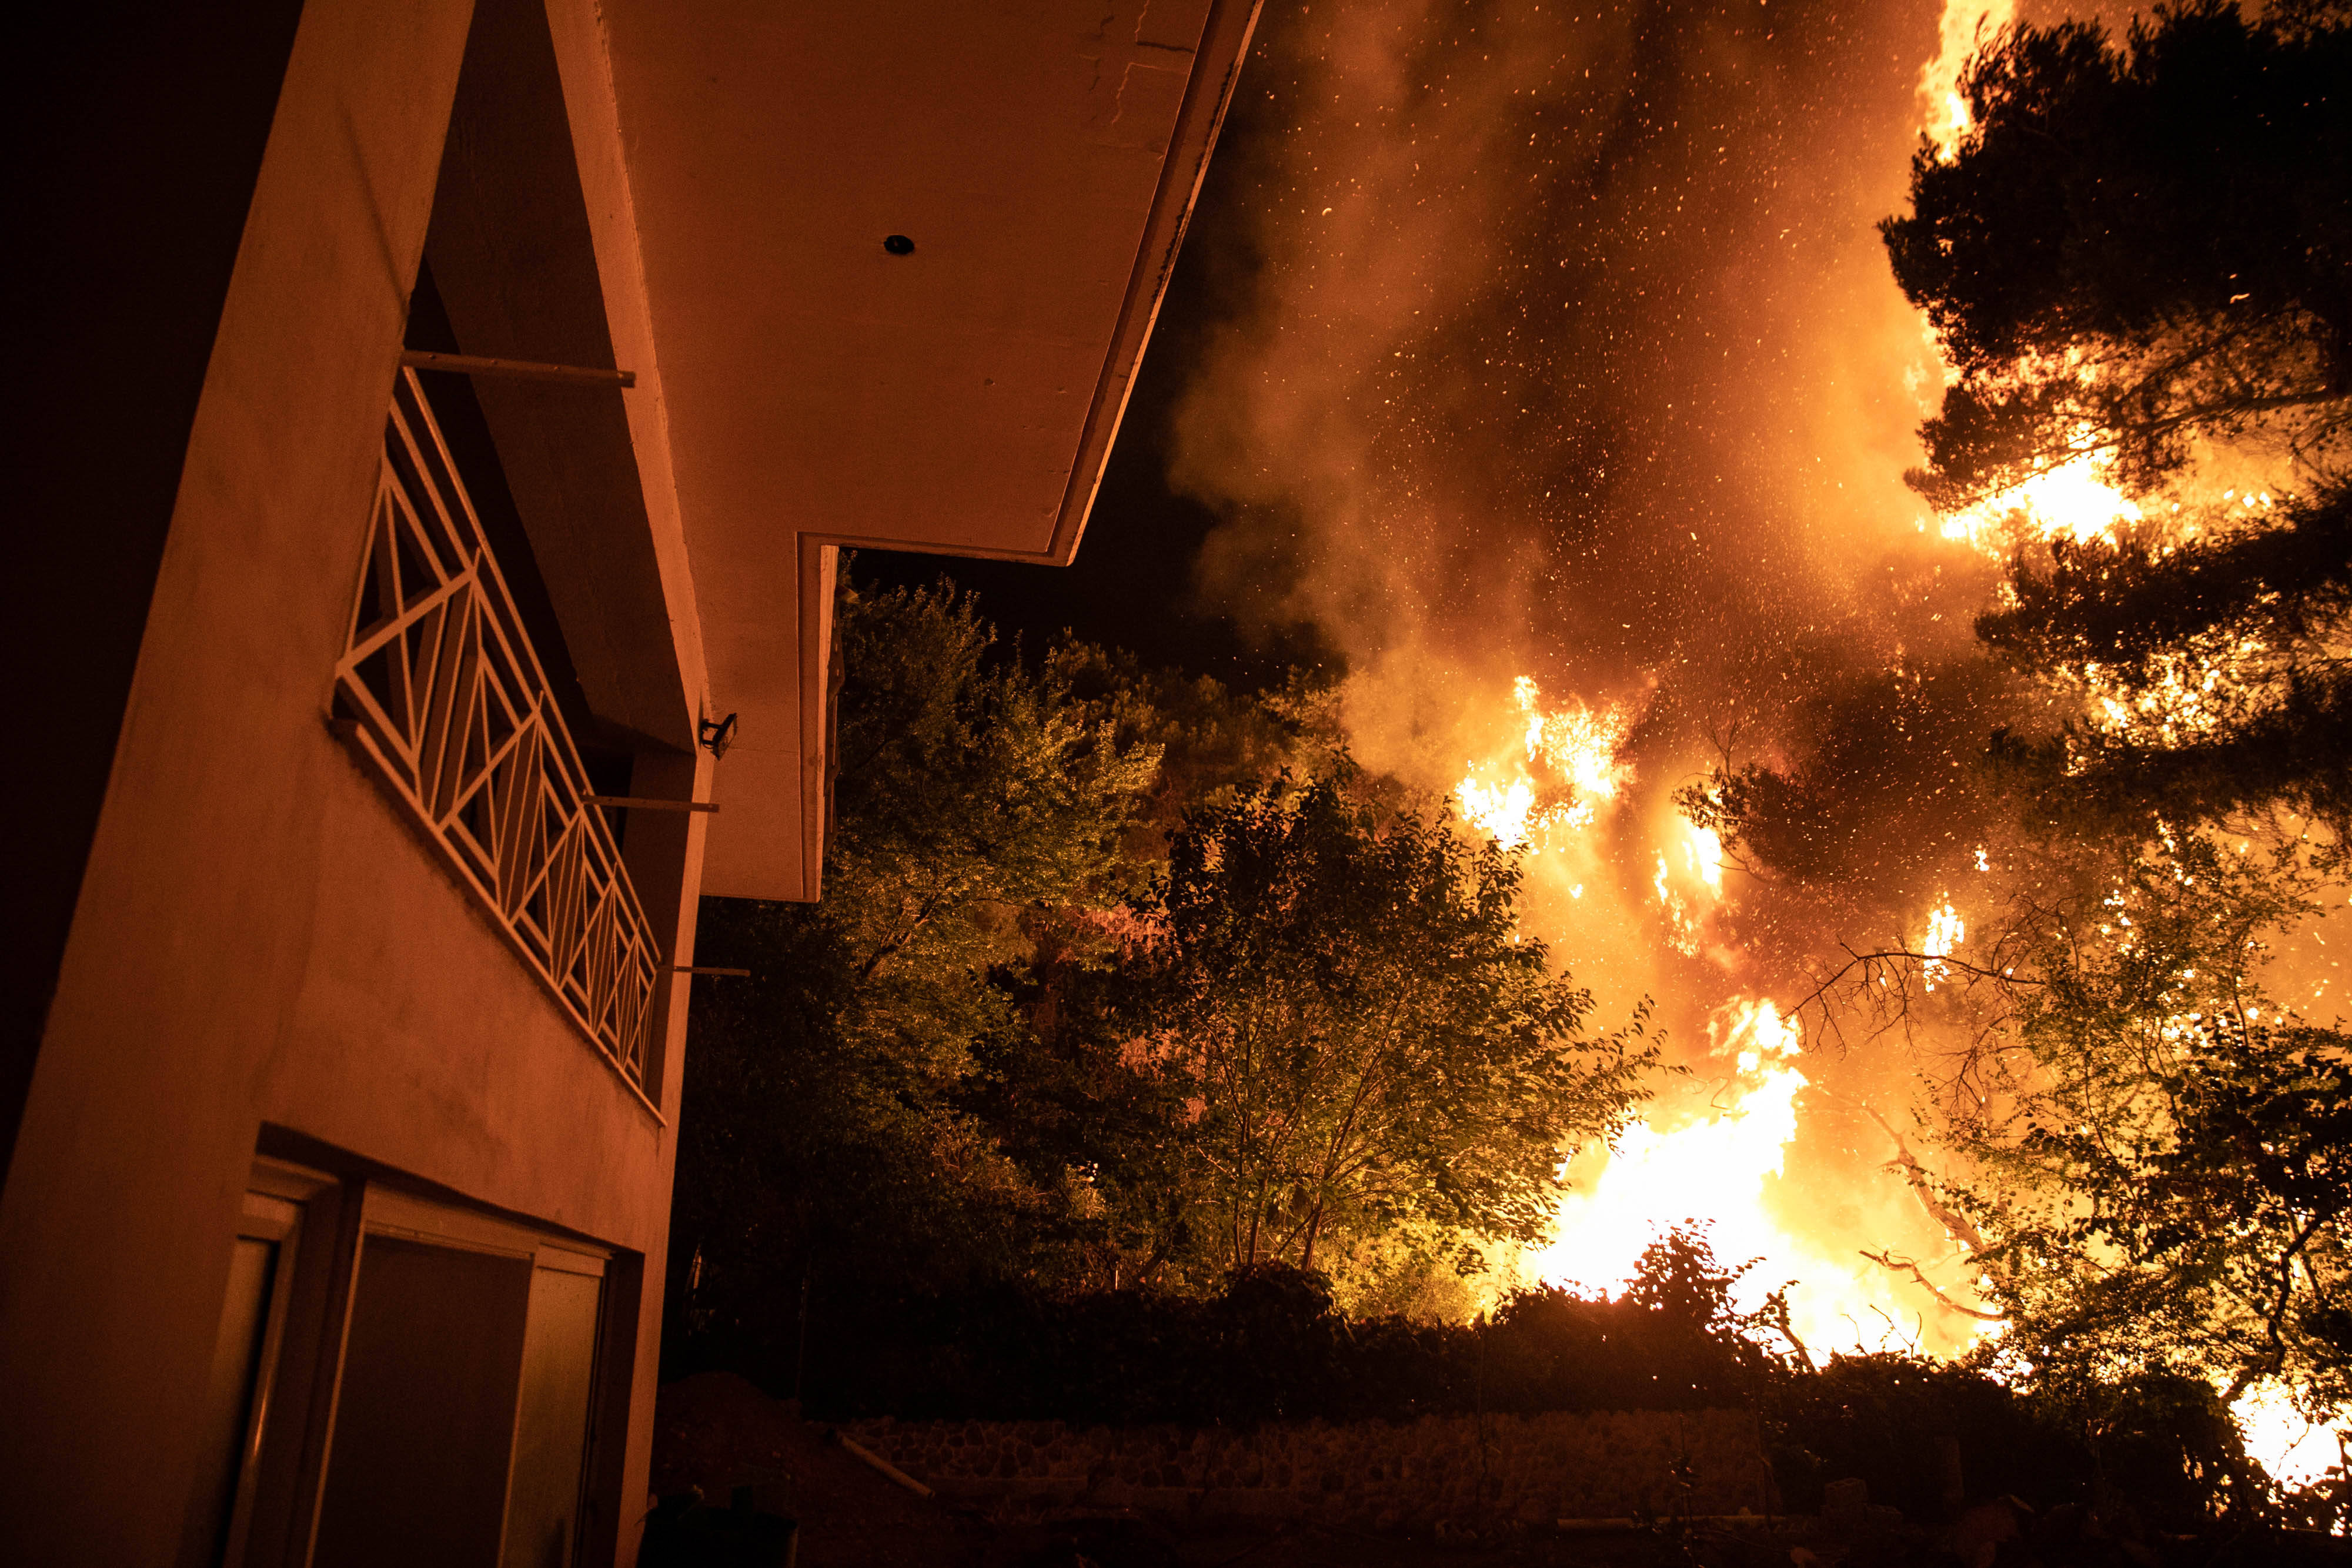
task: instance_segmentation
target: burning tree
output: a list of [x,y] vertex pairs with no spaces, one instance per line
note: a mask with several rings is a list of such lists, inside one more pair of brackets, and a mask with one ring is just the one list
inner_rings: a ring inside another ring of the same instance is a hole
[[[2014,795],[1964,937],[1833,946],[1801,1009],[1853,1040],[1890,1030],[1912,1042],[1934,1097],[1935,1151],[1923,1161],[1898,1145],[1895,1163],[1966,1257],[1976,1291],[2000,1326],[1979,1355],[2100,1427],[2160,1400],[2232,1404],[2245,1395],[2287,1397],[2308,1417],[2334,1423],[2352,1406],[2352,1035],[2301,1019],[2265,980],[2275,943],[2344,895],[2328,841],[2285,820],[2226,821],[2219,810],[2177,822],[2140,816],[2054,815],[2030,790]],[[1774,880],[1766,889],[1780,902],[1805,900],[1814,877],[1784,846],[1790,824],[1774,821],[1801,798],[1785,789],[1725,788],[1685,798]]]
[[2068,875],[2016,895],[2006,928],[1964,962],[1997,1026],[1956,1057],[1946,1144],[1969,1177],[1937,1184],[2011,1327],[1997,1354],[2022,1371],[2082,1388],[2161,1375],[2218,1381],[2227,1400],[2265,1383],[2293,1387],[2315,1414],[2352,1407],[2352,1040],[2297,1019],[2265,993],[2259,975],[2268,936],[2310,913],[2319,883],[2292,839],[2256,848],[2208,831],[2167,831],[2145,849],[2115,843],[2065,858]]
[[2136,23],[2120,47],[2095,22],[2007,29],[1978,55],[1959,85],[1972,126],[1951,152],[1924,145],[1912,164],[1913,213],[1881,225],[1899,284],[1929,318],[1958,377],[1924,432],[1930,461],[1913,481],[1942,511],[1954,512],[2072,460],[2093,458],[2136,494],[2158,486],[2189,462],[2200,441],[2278,436],[2307,460],[2341,458],[2352,408],[2352,35],[2340,3],[2275,6],[2251,22],[2228,0],[2193,0]]
[[[2340,896],[2352,808],[2344,782],[2352,756],[2352,485],[2344,470],[2352,427],[2352,33],[2340,3],[2279,5],[2249,21],[2231,4],[2198,0],[2136,23],[2121,43],[2088,22],[2003,31],[1973,61],[1961,85],[1973,124],[1951,151],[1924,147],[1912,166],[1913,213],[1882,225],[1898,282],[1936,329],[1955,373],[1912,484],[1944,511],[2011,507],[2016,548],[2003,600],[1977,623],[1985,649],[2041,688],[2063,721],[1998,734],[1978,786],[1988,805],[1974,941],[1842,947],[1814,1000],[1925,1029],[1946,1055],[1948,1180],[1917,1176],[2007,1320],[1997,1353],[2042,1381],[2088,1390],[2163,1376],[2237,1395],[2275,1383],[2318,1416],[2346,1412],[2352,1174],[2342,1155],[2352,1103],[2352,1040],[2264,990],[2270,946]],[[1722,771],[1685,804],[1798,884],[1805,868],[1782,852],[1803,769]],[[2032,482],[2069,471],[2115,487],[2112,518],[2028,518]],[[2283,466],[2292,484],[2223,491],[2220,461]],[[2145,512],[2127,501],[2163,490],[2178,503]]]
[[2281,805],[2326,827],[2338,849],[2352,839],[2352,484],[2334,481],[2308,497],[2290,497],[2258,524],[2050,546],[2021,552],[2012,568],[2009,602],[1979,618],[1980,639],[2026,675],[2083,702],[2083,714],[2040,738],[2003,734],[2000,758],[2056,810],[2114,819],[2153,812],[2181,821],[2229,812],[2259,815]]
[[[1145,876],[1125,847],[1159,772],[1161,750],[1121,721],[1115,704],[1075,690],[1088,651],[1061,646],[1034,663],[991,655],[996,635],[969,597],[946,588],[845,592],[840,609],[845,674],[824,902],[814,905],[711,900],[703,915],[703,949],[715,961],[752,967],[753,977],[696,990],[695,1055],[682,1120],[676,1228],[681,1292],[699,1313],[758,1315],[798,1297],[812,1270],[858,1268],[874,1281],[929,1280],[1027,1261],[1037,1228],[1096,1207],[1090,1185],[1058,1159],[1024,1166],[985,1092],[995,1061],[1034,1033],[1008,977],[1034,964],[1054,923],[1106,917]],[[1142,1114],[1119,1096],[1150,1098],[1151,1084],[1114,1074],[1097,1109],[1108,1118]]]
[[1193,1081],[1198,1103],[1194,1144],[1234,1264],[1294,1259],[1306,1269],[1332,1233],[1366,1234],[1419,1219],[1469,1236],[1536,1240],[1553,1216],[1566,1152],[1622,1124],[1656,1051],[1641,1046],[1642,1020],[1598,1039],[1583,1033],[1591,997],[1551,971],[1545,945],[1519,932],[1513,909],[1521,874],[1516,856],[1490,842],[1470,849],[1444,817],[1402,813],[1382,821],[1337,779],[1296,785],[1288,778],[1190,812],[1171,843],[1169,870],[1143,907],[1153,931],[1139,980],[1149,1048]]
[[[2082,701],[2083,714],[2050,737],[2004,741],[2005,757],[2051,797],[2109,814],[2158,809],[2177,821],[2221,807],[2256,813],[2281,803],[2326,822],[2341,841],[2352,813],[2344,780],[2352,728],[2352,668],[2346,664],[2352,573],[2352,26],[2339,0],[2275,6],[2251,21],[2225,0],[2196,0],[2135,23],[2121,44],[2091,22],[2005,30],[1971,62],[1961,85],[1972,127],[1950,152],[1923,146],[1911,169],[1912,212],[1881,225],[1897,280],[1934,326],[1956,376],[1939,413],[1922,427],[1929,461],[1911,483],[1948,515],[2009,513],[2018,540],[2006,601],[1979,622],[1984,643],[2013,665]],[[2039,518],[2039,531],[2015,526],[2039,484],[2070,475],[2112,503],[2110,517]],[[2242,487],[2247,465],[2277,465],[2291,487]],[[2178,498],[2159,513],[2132,503],[2162,487]],[[2226,455],[2236,482],[2210,476]]]

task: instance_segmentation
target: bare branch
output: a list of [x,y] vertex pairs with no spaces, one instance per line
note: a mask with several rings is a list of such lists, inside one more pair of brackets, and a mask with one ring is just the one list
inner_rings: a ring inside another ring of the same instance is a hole
[[1896,1145],[1897,1156],[1887,1168],[1900,1170],[1925,1210],[1954,1238],[1963,1242],[1972,1253],[1982,1253],[1988,1247],[1979,1231],[1965,1218],[1950,1208],[1934,1191],[1932,1179],[1908,1149],[1906,1142],[1891,1124],[1872,1106],[1865,1103],[1863,1108]]
[[2009,1321],[2006,1314],[1983,1311],[1963,1305],[1953,1301],[1925,1274],[1914,1260],[1895,1257],[1890,1252],[1875,1253],[1862,1249],[1860,1255],[1895,1272],[1906,1272],[1932,1295],[1940,1305],[1951,1312],[1983,1322],[2002,1322]]

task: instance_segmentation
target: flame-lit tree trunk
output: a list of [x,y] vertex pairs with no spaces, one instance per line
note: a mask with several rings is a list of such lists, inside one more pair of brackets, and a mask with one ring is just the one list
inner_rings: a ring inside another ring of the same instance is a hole
[[1513,909],[1520,872],[1509,852],[1465,846],[1444,820],[1405,814],[1382,821],[1335,780],[1296,786],[1287,778],[1228,805],[1192,811],[1171,841],[1169,871],[1146,904],[1154,936],[1135,998],[1139,1027],[1196,1076],[1202,1108],[1193,1143],[1204,1177],[1224,1207],[1234,1266],[1282,1260],[1307,1268],[1337,1232],[1369,1234],[1412,1218],[1481,1238],[1536,1238],[1552,1211],[1563,1153],[1615,1127],[1639,1095],[1639,1027],[1587,1040],[1589,995],[1550,973],[1544,946],[1519,936]]

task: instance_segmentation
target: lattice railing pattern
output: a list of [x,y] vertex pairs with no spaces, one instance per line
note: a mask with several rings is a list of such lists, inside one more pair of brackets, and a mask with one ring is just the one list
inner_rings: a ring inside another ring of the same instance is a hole
[[588,779],[415,371],[403,369],[394,391],[363,570],[335,684],[335,715],[559,1001],[631,1084],[642,1090],[659,949],[600,810],[587,804]]

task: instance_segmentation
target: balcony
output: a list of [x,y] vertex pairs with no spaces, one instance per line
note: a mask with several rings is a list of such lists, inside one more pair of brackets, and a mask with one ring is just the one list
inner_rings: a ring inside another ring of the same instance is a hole
[[653,998],[664,959],[602,811],[589,803],[589,779],[415,371],[403,368],[394,389],[362,570],[334,684],[331,717],[567,1015],[649,1110],[645,1083]]

